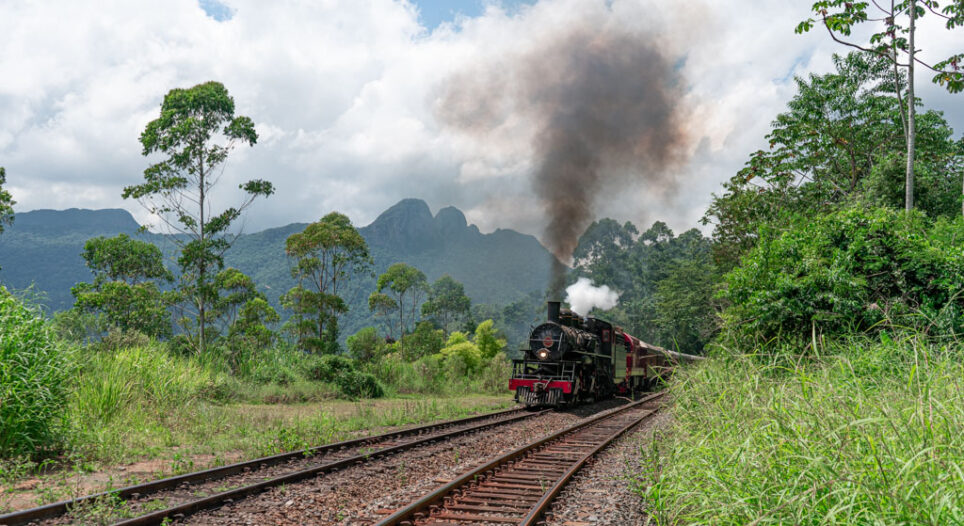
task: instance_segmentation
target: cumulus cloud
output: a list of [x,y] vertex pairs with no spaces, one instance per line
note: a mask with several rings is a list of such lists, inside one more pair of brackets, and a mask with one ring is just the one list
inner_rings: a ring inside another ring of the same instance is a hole
[[[445,80],[473,63],[497,63],[501,57],[545,41],[545,35],[589,18],[606,27],[653,33],[686,82],[682,102],[696,118],[690,120],[691,160],[671,175],[680,181],[670,193],[632,184],[595,202],[594,214],[645,224],[660,218],[678,229],[693,227],[716,189],[743,164],[749,152],[763,146],[769,122],[793,95],[792,75],[828,70],[830,52],[843,51],[822,34],[793,35],[794,23],[807,16],[806,5],[791,0],[676,3],[671,10],[656,0],[544,0],[511,11],[491,2],[482,15],[442,25],[431,31],[419,25],[418,6],[405,0],[323,0],[318,2],[234,0],[207,3],[222,6],[222,16],[210,17],[196,0],[171,0],[159,3],[106,0],[93,9],[81,2],[52,0],[44,2],[3,2],[0,6],[0,73],[0,164],[7,167],[8,185],[18,203],[17,209],[126,207],[146,221],[136,203],[120,199],[122,187],[139,182],[149,161],[140,155],[139,133],[156,114],[166,91],[214,79],[223,82],[235,98],[238,112],[252,117],[261,136],[258,146],[237,150],[228,161],[223,189],[256,176],[274,181],[279,193],[255,205],[247,219],[248,230],[317,219],[332,209],[344,212],[361,225],[404,196],[425,198],[434,209],[454,204],[485,231],[501,227],[541,234],[546,216],[531,206],[532,175],[538,165],[531,147],[532,123],[523,115],[503,120],[488,140],[479,142],[438,124],[434,111]],[[964,127],[964,109],[939,91],[925,88],[924,97],[931,97],[959,128]],[[937,29],[927,33],[927,50],[953,50],[952,34]]]

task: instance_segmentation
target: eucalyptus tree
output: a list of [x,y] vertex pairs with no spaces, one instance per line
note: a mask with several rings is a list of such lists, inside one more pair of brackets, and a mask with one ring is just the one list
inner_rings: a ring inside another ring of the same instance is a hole
[[341,295],[352,276],[370,271],[372,261],[366,241],[352,224],[347,216],[333,211],[318,221],[307,226],[303,232],[293,234],[287,238],[285,250],[287,255],[296,261],[290,273],[299,283],[282,297],[282,304],[295,312],[288,324],[289,330],[297,336],[299,343],[303,348],[317,352],[332,353],[337,350],[338,328],[338,315],[348,312],[348,305]]
[[464,286],[449,275],[444,275],[433,283],[428,290],[428,298],[421,308],[422,315],[433,317],[444,330],[448,333],[451,324],[463,322],[470,314],[471,308],[471,300],[465,293]]
[[404,263],[395,263],[379,276],[377,282],[377,291],[372,293],[369,299],[369,305],[372,310],[385,313],[397,311],[400,331],[399,341],[402,341],[406,327],[406,317],[414,325],[419,306],[428,289],[427,279],[424,273],[416,268]]
[[[907,97],[905,110],[900,110],[906,143],[905,192],[905,209],[914,209],[916,120],[915,67],[918,64],[934,72],[933,82],[943,86],[952,93],[964,91],[964,73],[961,69],[964,58],[964,53],[956,53],[936,63],[927,63],[920,59],[916,43],[918,19],[928,14],[943,18],[947,29],[964,26],[964,0],[953,0],[942,8],[936,0],[886,0],[869,2],[858,2],[843,0],[822,0],[812,4],[812,9],[833,40],[844,45],[875,54],[888,60],[894,69],[896,78],[902,77],[897,73],[902,67],[906,72]],[[883,25],[881,30],[871,36],[868,43],[862,44],[847,40],[856,26],[868,22],[877,22]],[[796,29],[797,34],[809,31],[815,26],[815,20],[811,18],[800,23]],[[900,99],[902,90],[898,84],[894,91]]]
[[3,189],[3,186],[6,182],[6,173],[4,167],[0,167],[0,233],[4,232],[4,226],[12,223],[14,218],[13,205],[16,204],[11,195],[8,191]]
[[6,182],[6,173],[4,167],[0,167],[0,233],[4,232],[4,226],[12,223],[14,219],[13,205],[15,204],[10,193],[2,187]]
[[165,157],[144,170],[144,183],[124,188],[123,197],[136,199],[152,214],[166,225],[180,249],[181,291],[196,316],[194,320],[187,316],[180,318],[185,331],[191,335],[191,344],[197,352],[203,352],[211,339],[207,333],[210,322],[210,308],[217,302],[218,292],[213,279],[224,266],[223,256],[237,238],[231,231],[231,225],[257,197],[267,197],[274,192],[273,184],[257,178],[239,185],[243,196],[237,205],[217,212],[212,205],[211,197],[223,174],[229,153],[239,144],[253,146],[257,140],[254,122],[247,116],[235,116],[234,100],[222,84],[212,81],[186,89],[173,89],[164,97],[159,117],[148,124],[140,137],[144,156],[161,153]]

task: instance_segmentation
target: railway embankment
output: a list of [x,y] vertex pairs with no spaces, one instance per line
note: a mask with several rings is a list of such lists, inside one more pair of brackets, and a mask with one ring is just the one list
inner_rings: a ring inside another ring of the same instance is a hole
[[961,524],[964,517],[964,385],[964,354],[959,345],[928,344],[919,334],[899,338],[883,332],[875,337],[852,337],[840,342],[816,342],[816,351],[796,355],[791,347],[760,349],[752,355],[720,350],[714,359],[679,373],[672,387],[675,402],[670,423],[652,441],[640,444],[633,485],[650,513],[662,524]]

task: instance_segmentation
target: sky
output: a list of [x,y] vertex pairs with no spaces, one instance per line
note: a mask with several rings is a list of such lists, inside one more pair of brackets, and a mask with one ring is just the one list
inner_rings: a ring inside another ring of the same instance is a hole
[[[831,71],[831,53],[846,51],[821,32],[794,35],[795,24],[808,16],[807,2],[788,0],[666,3],[658,0],[311,0],[168,0],[164,2],[105,0],[96,4],[66,0],[0,2],[0,117],[0,159],[18,212],[36,209],[126,208],[143,224],[153,221],[138,203],[120,198],[123,187],[141,182],[143,170],[158,158],[142,156],[138,137],[148,122],[156,118],[165,92],[211,80],[223,82],[235,100],[237,113],[253,118],[260,138],[255,146],[234,149],[227,163],[215,205],[231,206],[238,197],[231,189],[254,177],[273,181],[278,192],[252,206],[243,223],[247,231],[316,220],[335,209],[347,214],[357,226],[368,224],[383,210],[405,197],[424,198],[433,211],[454,204],[485,232],[505,227],[540,236],[546,220],[532,193],[538,129],[521,116],[509,118],[483,141],[439,120],[439,104],[451,79],[474,74],[479,64],[497,68],[525,51],[548,45],[563,28],[641,33],[673,60],[683,81],[681,103],[686,108],[689,141],[685,163],[673,168],[674,189],[657,191],[643,182],[606,190],[593,205],[594,215],[632,221],[644,228],[659,219],[678,231],[695,227],[720,184],[739,170],[751,152],[764,147],[769,124],[794,94],[793,76]],[[926,106],[944,111],[959,137],[964,127],[964,95],[947,95],[922,73],[917,77]],[[958,51],[961,34],[944,31],[932,21],[920,35],[925,59]]]

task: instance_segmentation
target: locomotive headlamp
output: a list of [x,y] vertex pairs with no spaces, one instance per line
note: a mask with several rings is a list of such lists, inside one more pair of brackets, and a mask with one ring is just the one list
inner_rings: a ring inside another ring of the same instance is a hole
[[550,353],[548,349],[544,348],[540,348],[536,353],[537,358],[541,360],[545,360],[549,358]]

